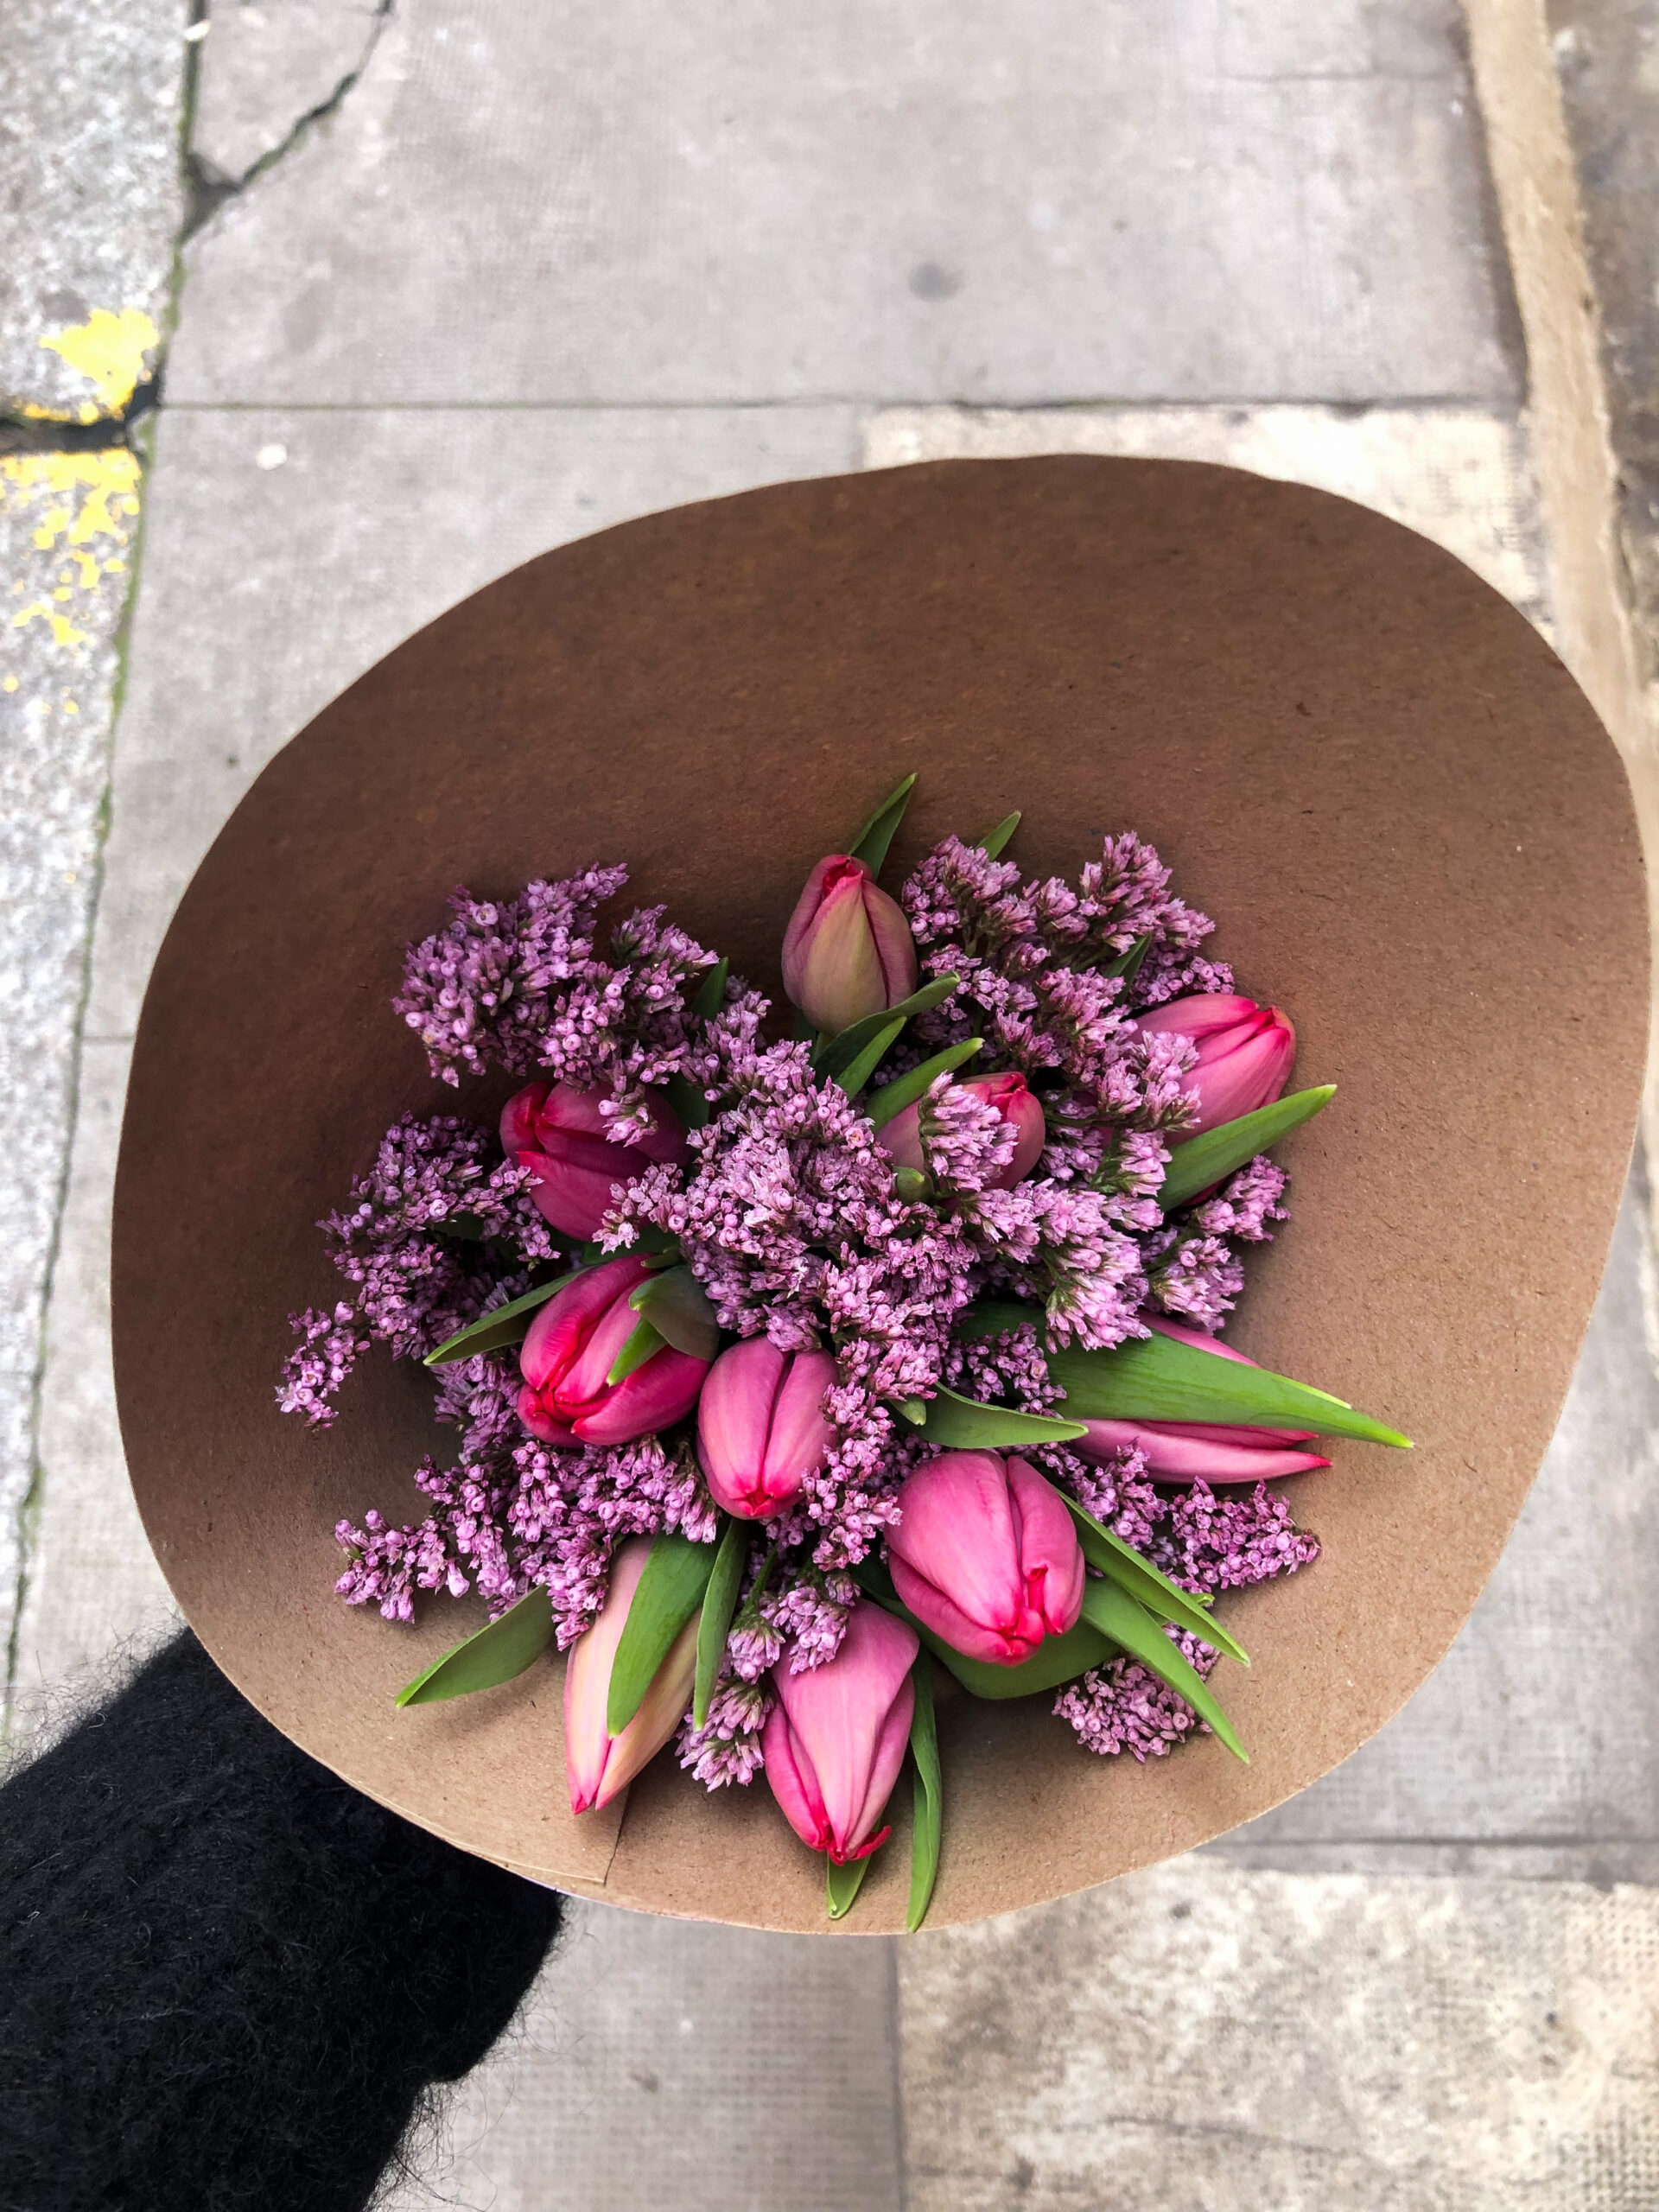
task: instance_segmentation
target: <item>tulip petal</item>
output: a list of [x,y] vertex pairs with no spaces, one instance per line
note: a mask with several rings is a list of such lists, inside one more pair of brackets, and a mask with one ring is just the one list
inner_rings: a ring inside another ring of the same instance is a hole
[[618,1547],[612,1561],[606,1600],[596,1620],[571,1649],[567,1662],[563,1700],[567,1772],[573,1811],[581,1813],[596,1802],[612,1741],[605,1721],[611,1669],[635,1591],[652,1551],[650,1538],[632,1538]]
[[628,1255],[582,1271],[544,1307],[530,1329],[520,1356],[521,1370],[531,1385],[540,1390],[554,1375],[566,1372],[601,1315],[619,1298],[624,1299],[648,1270],[643,1259]]
[[1061,1494],[1024,1459],[1011,1456],[1006,1463],[1007,1483],[1017,1515],[1020,1566],[1049,1634],[1063,1634],[1076,1624],[1082,1603],[1084,1560],[1071,1516]]
[[[902,1694],[907,1738],[911,1694],[908,1676],[918,1647],[914,1631],[873,1603],[855,1605],[836,1658],[817,1668],[795,1675],[785,1663],[773,1670],[772,1683],[817,1789],[827,1833],[822,1847],[847,1858],[865,1839],[860,1828],[879,1765],[892,1756],[884,1726]],[[899,1762],[893,1761],[887,1785],[889,1790]]]
[[696,1623],[694,1616],[681,1630],[629,1726],[611,1744],[594,1806],[604,1806],[649,1763],[677,1732],[691,1700],[696,1663]]
[[949,1616],[964,1617],[982,1631],[1015,1627],[1023,1609],[1024,1586],[1007,1481],[1001,1460],[990,1451],[947,1451],[912,1474],[897,1492],[900,1519],[889,1535],[889,1557],[900,1597],[920,1618],[936,1625],[931,1615],[899,1579],[899,1566],[941,1596]]
[[824,1395],[836,1382],[838,1371],[835,1356],[826,1352],[794,1354],[772,1407],[769,1432],[766,1439],[762,1470],[767,1491],[777,1499],[785,1500],[798,1495],[806,1476],[820,1468],[834,1440],[835,1429],[823,1411]]
[[823,1798],[812,1765],[780,1700],[773,1707],[763,1726],[761,1739],[765,1773],[778,1804],[799,1839],[813,1850],[824,1850],[830,1837]]
[[673,1425],[692,1409],[708,1370],[708,1363],[665,1346],[604,1396],[601,1403],[572,1421],[573,1432],[582,1442],[601,1445],[626,1443]]
[[[898,1777],[909,1741],[914,1702],[914,1688],[908,1671],[881,1727],[872,1760],[865,1796],[849,1831],[839,1845],[839,1855],[843,1859],[868,1856],[889,1831],[874,1834]],[[832,1856],[837,1847],[831,1845]]]

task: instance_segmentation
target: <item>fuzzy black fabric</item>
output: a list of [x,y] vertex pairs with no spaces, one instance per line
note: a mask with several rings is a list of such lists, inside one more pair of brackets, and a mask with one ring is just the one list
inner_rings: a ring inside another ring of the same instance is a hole
[[434,1839],[356,1793],[296,1748],[253,1711],[186,1633],[149,1661],[123,1691],[0,1788],[0,2209],[27,2212],[359,2212],[427,2101],[429,2087],[467,2073],[511,2021],[556,1934],[561,1899]]

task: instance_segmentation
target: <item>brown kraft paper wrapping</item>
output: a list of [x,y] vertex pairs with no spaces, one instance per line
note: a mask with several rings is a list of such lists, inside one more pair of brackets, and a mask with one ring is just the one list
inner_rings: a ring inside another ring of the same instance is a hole
[[[337,1517],[421,1512],[409,1470],[445,1445],[423,1375],[371,1354],[326,1434],[274,1409],[290,1312],[337,1295],[316,1227],[402,1110],[493,1114],[508,1084],[440,1087],[390,1007],[405,944],[439,925],[453,885],[505,896],[532,877],[624,859],[632,884],[780,1000],[777,948],[805,874],[909,768],[920,777],[887,880],[950,829],[969,836],[1021,807],[1016,855],[1027,871],[1073,873],[1109,830],[1155,842],[1247,990],[1285,1006],[1300,1033],[1297,1085],[1336,1081],[1337,1102],[1283,1145],[1294,1218],[1249,1267],[1230,1342],[1413,1434],[1414,1453],[1338,1442],[1332,1467],[1290,1485],[1297,1518],[1325,1547],[1311,1571],[1221,1601],[1255,1663],[1216,1677],[1252,1764],[1204,1737],[1146,1768],[1085,1754],[1043,1699],[940,1707],[947,1811],[934,1925],[1047,1899],[1193,1846],[1269,1808],[1351,1753],[1408,1698],[1462,1625],[1511,1527],[1556,1420],[1597,1287],[1631,1141],[1645,1039],[1647,948],[1641,865],[1623,769],[1580,692],[1528,622],[1450,556],[1372,512],[1313,491],[1188,463],[1063,458],[938,466],[781,486],[646,518],[544,556],[454,608],[364,676],[269,765],[195,875],[156,963],[138,1036],[119,1164],[112,1272],[117,1377],[130,1474],[150,1539],[184,1611],[220,1665],[274,1723],[353,1783],[456,1843],[562,1886],[647,1909],[792,1930],[824,1929],[823,1866],[786,1828],[764,1783],[709,1796],[664,1756],[608,1814],[572,1818],[564,1792],[558,1664],[468,1700],[397,1713],[395,1688],[484,1617],[477,1600],[429,1599],[410,1629],[335,1599]],[[908,1873],[908,1812],[869,1877],[849,1932],[901,1926]]]

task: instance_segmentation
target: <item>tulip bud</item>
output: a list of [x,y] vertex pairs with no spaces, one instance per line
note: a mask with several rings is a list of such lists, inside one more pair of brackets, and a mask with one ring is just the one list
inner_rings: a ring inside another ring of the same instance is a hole
[[573,1812],[603,1806],[641,1770],[672,1735],[690,1703],[695,1678],[698,1620],[695,1612],[665,1656],[636,1714],[619,1736],[609,1735],[607,1716],[612,1672],[632,1599],[653,1545],[650,1537],[635,1537],[619,1547],[613,1561],[606,1601],[599,1617],[570,1649],[565,1678],[564,1705],[567,1775]]
[[754,1338],[730,1347],[715,1358],[698,1401],[698,1456],[710,1491],[721,1509],[742,1519],[766,1519],[779,1514],[798,1496],[807,1476],[822,1465],[835,1433],[823,1409],[823,1395],[837,1377],[836,1360],[828,1352],[782,1353],[766,1338]]
[[1136,1026],[1146,1034],[1179,1034],[1190,1038],[1198,1047],[1198,1065],[1185,1080],[1198,1103],[1197,1121],[1171,1135],[1175,1142],[1227,1122],[1277,1100],[1289,1078],[1295,1053],[1295,1033],[1289,1020],[1280,1009],[1225,993],[1190,996],[1154,1007],[1135,1017]]
[[[1031,1173],[1039,1162],[1046,1142],[1046,1122],[1041,1103],[1018,1072],[1009,1071],[966,1077],[961,1084],[995,1107],[1002,1121],[1014,1127],[1014,1150],[1007,1165],[988,1182],[987,1188],[1010,1190]],[[887,1149],[899,1167],[921,1172],[925,1166],[920,1117],[925,1098],[902,1109],[877,1132],[878,1141]]]
[[917,989],[918,965],[908,924],[895,900],[879,888],[865,862],[836,854],[822,860],[812,871],[785,931],[781,963],[787,995],[822,1033],[833,1034],[908,997]]
[[525,1382],[518,1399],[518,1415],[532,1434],[550,1444],[621,1444],[670,1426],[691,1410],[710,1363],[664,1344],[615,1385],[607,1381],[611,1369],[640,1319],[629,1306],[630,1296],[652,1272],[643,1257],[629,1254],[585,1271],[540,1307],[520,1351],[520,1365]]
[[986,1451],[948,1452],[923,1465],[902,1484],[896,1498],[902,1519],[889,1535],[889,1563],[897,1593],[908,1610],[955,1649],[990,1664],[1016,1665],[1029,1657],[1047,1634],[1064,1634],[1078,1618],[1084,1591],[1084,1562],[1071,1512],[1058,1492],[1025,1460]]
[[800,1840],[840,1865],[869,1855],[884,1841],[889,1830],[873,1833],[899,1772],[910,1732],[915,1696],[910,1672],[920,1646],[914,1630],[870,1600],[855,1605],[836,1656],[819,1667],[795,1675],[785,1659],[771,1675],[777,1700],[761,1733],[766,1774],[779,1805]]
[[[1328,1466],[1329,1459],[1299,1448],[1316,1438],[1316,1432],[1188,1421],[1085,1420],[1086,1437],[1076,1440],[1072,1447],[1086,1459],[1103,1464],[1122,1448],[1139,1448],[1147,1454],[1148,1475],[1166,1484],[1189,1484],[1199,1478],[1211,1484],[1255,1482]],[[1141,1318],[1156,1332],[1237,1363],[1256,1365],[1236,1350],[1189,1327],[1143,1313]]]
[[587,1240],[595,1236],[613,1201],[613,1187],[639,1177],[654,1164],[682,1162],[688,1154],[684,1130],[665,1103],[652,1094],[651,1109],[657,1126],[650,1135],[625,1143],[610,1141],[605,1133],[613,1124],[600,1112],[602,1093],[569,1084],[538,1082],[519,1090],[502,1110],[500,1138],[509,1159],[533,1172],[528,1195],[550,1224],[569,1236]]

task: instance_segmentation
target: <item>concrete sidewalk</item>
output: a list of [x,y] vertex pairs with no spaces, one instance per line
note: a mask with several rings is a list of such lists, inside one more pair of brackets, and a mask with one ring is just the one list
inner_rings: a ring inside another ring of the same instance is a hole
[[[197,24],[156,0],[97,16],[35,0],[0,164],[27,245],[0,299],[0,368],[15,425],[0,466],[0,531],[14,610],[0,700],[8,1020],[0,1033],[0,1630],[16,1729],[170,1611],[127,1497],[113,1414],[106,1323],[108,1201],[126,1058],[149,961],[189,873],[254,773],[311,714],[412,628],[519,559],[631,514],[768,480],[960,453],[1125,450],[1227,460],[1359,497],[1440,539],[1578,654],[1586,624],[1549,493],[1555,449],[1507,258],[1459,10],[1434,0],[1120,4],[840,1],[802,22],[757,6],[223,0]],[[1325,1783],[1211,1851],[1063,1905],[899,1948],[734,1935],[582,1908],[518,2038],[470,2081],[395,2202],[592,2212],[652,2202],[761,2212],[1183,2205],[1249,2212],[1650,2212],[1659,2196],[1654,1881],[1659,1871],[1659,1694],[1651,1680],[1656,1413],[1649,1206],[1636,1182],[1570,1407],[1519,1532],[1463,1639],[1408,1712]],[[1601,119],[1581,65],[1575,128]]]

